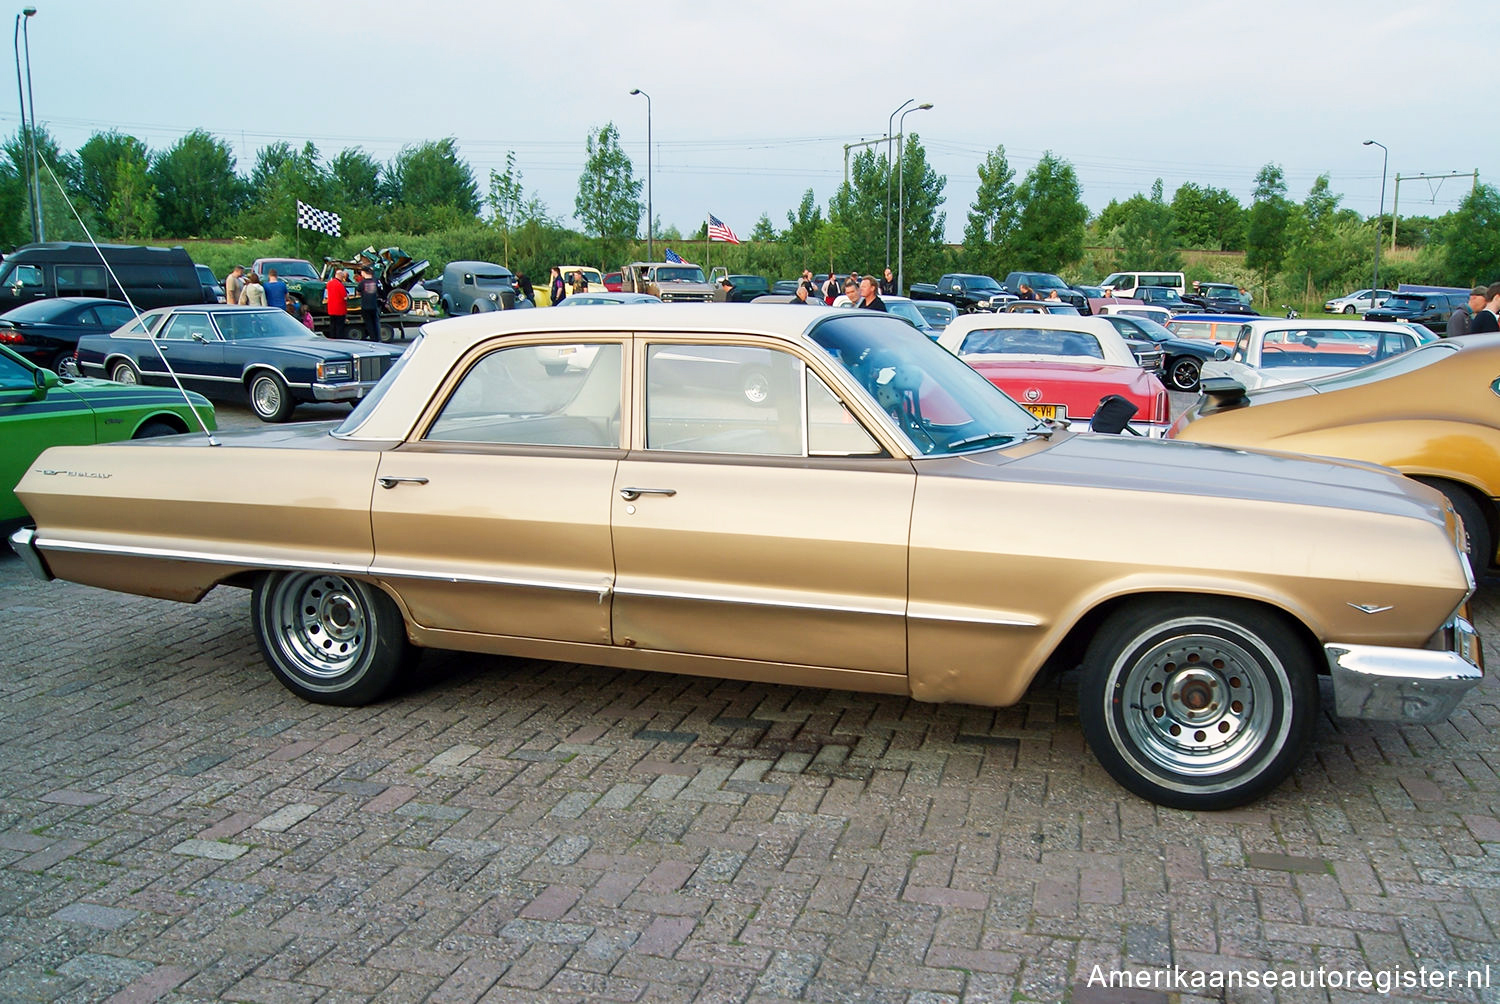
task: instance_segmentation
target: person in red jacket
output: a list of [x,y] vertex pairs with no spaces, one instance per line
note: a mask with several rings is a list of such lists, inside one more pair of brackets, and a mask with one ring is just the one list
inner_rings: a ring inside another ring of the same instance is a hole
[[344,283],[345,271],[339,268],[325,287],[325,301],[330,322],[330,330],[329,337],[339,339],[345,338],[344,330],[347,313],[347,290]]

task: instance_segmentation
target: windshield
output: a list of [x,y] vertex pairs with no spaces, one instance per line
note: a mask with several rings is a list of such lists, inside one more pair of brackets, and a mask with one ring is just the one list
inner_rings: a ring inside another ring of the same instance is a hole
[[1104,352],[1097,338],[1089,333],[1046,328],[1000,328],[996,329],[976,329],[965,336],[958,350],[958,355],[1018,355],[1104,359]]
[[284,311],[271,309],[239,309],[216,311],[214,315],[215,322],[224,338],[231,341],[239,341],[283,337],[314,337],[303,324]]
[[279,280],[296,279],[320,280],[319,276],[309,263],[302,261],[288,261],[284,262],[266,262],[267,272],[273,269],[277,272]]
[[475,273],[474,278],[475,285],[490,286],[511,286],[514,277],[508,273]]
[[1398,294],[1387,299],[1384,304],[1385,309],[1406,309],[1419,311],[1425,307],[1427,300],[1423,297]]
[[962,453],[1018,441],[1040,428],[1036,419],[963,362],[926,338],[913,338],[906,324],[860,310],[836,314],[814,328],[809,336],[851,374],[891,416],[921,452],[930,455]]
[[[1129,325],[1117,325],[1117,329],[1128,337],[1135,336],[1147,338],[1153,341],[1159,342],[1174,339],[1173,332],[1150,318],[1131,314]],[[1130,314],[1129,310],[1120,312]]]
[[702,269],[696,266],[674,266],[656,268],[654,275],[657,282],[684,282],[705,283],[706,280]]
[[943,328],[956,317],[957,311],[951,304],[931,301],[920,301],[915,304],[916,308],[932,327]]
[[1003,292],[1003,288],[995,280],[988,276],[975,276],[967,279],[965,283],[968,289],[972,291],[986,291]]
[[1068,288],[1066,284],[1061,279],[1056,276],[1048,274],[1034,274],[1029,284],[1034,289],[1063,289]]
[[886,300],[887,313],[889,313],[907,320],[919,329],[925,331],[929,326],[924,316],[912,302],[906,301]]

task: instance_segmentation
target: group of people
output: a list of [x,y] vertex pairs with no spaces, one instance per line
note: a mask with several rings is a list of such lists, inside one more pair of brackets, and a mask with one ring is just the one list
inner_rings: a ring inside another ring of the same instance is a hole
[[[298,320],[310,331],[316,331],[314,317],[307,305],[289,291],[286,283],[280,280],[276,269],[268,267],[264,281],[256,272],[237,265],[224,280],[226,304],[267,307],[283,310]],[[379,285],[372,268],[367,266],[360,269],[356,285],[363,328],[357,338],[372,341],[379,341]],[[346,338],[348,311],[347,271],[341,268],[336,270],[324,288],[324,298],[329,319],[328,338]]]
[[[558,305],[570,294],[580,294],[589,292],[589,284],[581,271],[574,271],[571,276],[565,276],[559,266],[552,266],[550,278],[550,301],[553,306]],[[526,283],[526,292],[530,299],[530,284],[523,275],[518,274],[516,284],[519,293],[522,281]]]
[[818,286],[810,269],[804,269],[790,303],[821,303],[831,306],[845,306],[886,312],[887,308],[880,295],[898,295],[898,285],[888,266],[881,277],[852,272],[844,278],[832,273]]
[[1467,307],[1457,307],[1450,316],[1446,334],[1450,337],[1458,335],[1487,333],[1500,331],[1500,320],[1496,320],[1500,312],[1500,281],[1486,286],[1474,286],[1470,292]]

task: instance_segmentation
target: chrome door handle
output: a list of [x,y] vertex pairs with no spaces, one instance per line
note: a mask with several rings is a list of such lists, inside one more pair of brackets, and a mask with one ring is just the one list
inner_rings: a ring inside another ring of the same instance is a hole
[[635,501],[642,495],[650,494],[651,495],[673,496],[677,493],[675,489],[646,488],[626,487],[620,489],[620,496],[627,501]]
[[381,476],[376,479],[383,488],[391,489],[402,483],[407,483],[421,485],[427,484],[429,479],[425,477],[409,477],[387,476]]

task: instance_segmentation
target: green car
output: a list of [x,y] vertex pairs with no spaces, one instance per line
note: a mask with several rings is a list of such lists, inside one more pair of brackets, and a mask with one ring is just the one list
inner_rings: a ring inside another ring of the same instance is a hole
[[[51,370],[40,368],[8,349],[0,345],[0,522],[24,518],[27,514],[13,490],[30,464],[47,448],[56,445],[80,445],[175,434],[201,429],[181,393],[175,389],[123,385],[100,379],[62,379]],[[216,428],[214,408],[205,397],[189,391],[188,398],[210,430]]]

